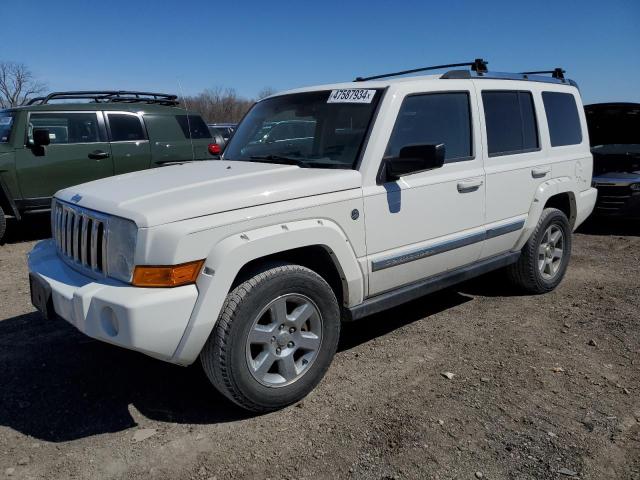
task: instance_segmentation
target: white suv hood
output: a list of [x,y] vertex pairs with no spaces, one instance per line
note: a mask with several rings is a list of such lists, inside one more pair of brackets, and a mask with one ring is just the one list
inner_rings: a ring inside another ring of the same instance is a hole
[[361,187],[361,174],[353,170],[302,168],[296,166],[234,161],[201,161],[131,173],[94,181],[59,191],[55,196],[60,199],[83,207],[133,220],[140,227],[149,227],[181,220],[243,208]]

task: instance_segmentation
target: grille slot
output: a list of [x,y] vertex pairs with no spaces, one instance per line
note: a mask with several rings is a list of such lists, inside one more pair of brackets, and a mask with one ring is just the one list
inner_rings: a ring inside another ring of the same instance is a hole
[[54,209],[52,225],[54,229],[52,236],[56,244],[59,254],[78,265],[103,275],[107,275],[106,263],[107,251],[107,239],[106,218],[94,212],[64,204],[56,201]]
[[607,185],[597,185],[598,195],[595,209],[604,212],[614,212],[623,209],[627,202],[631,197],[632,192],[629,186]]

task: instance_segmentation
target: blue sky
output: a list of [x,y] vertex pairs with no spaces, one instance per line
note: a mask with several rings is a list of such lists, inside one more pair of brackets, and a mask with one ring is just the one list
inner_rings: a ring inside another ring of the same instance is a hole
[[212,87],[233,87],[241,95],[251,97],[265,87],[281,90],[310,84],[349,80],[356,76],[434,64],[467,61],[479,56],[486,58],[494,71],[517,71],[561,66],[579,83],[585,102],[640,101],[640,0],[527,1],[360,1],[238,1],[65,0],[59,1],[5,0],[0,10],[0,59],[26,63],[53,90],[78,89],[140,89],[179,93],[178,81],[187,95]]

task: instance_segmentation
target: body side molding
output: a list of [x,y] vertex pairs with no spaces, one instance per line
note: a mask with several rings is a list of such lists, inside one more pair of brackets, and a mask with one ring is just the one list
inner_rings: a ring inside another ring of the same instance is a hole
[[521,230],[526,222],[523,219],[503,225],[490,228],[482,232],[463,236],[433,245],[398,255],[391,256],[378,260],[372,262],[371,267],[372,272],[374,272],[393,267],[449,251],[476,243],[502,235]]

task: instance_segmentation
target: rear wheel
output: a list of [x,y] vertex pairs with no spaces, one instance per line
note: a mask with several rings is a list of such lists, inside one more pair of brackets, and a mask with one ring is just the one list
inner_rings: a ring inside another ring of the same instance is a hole
[[570,224],[565,214],[560,210],[553,208],[547,208],[543,211],[536,228],[523,248],[519,260],[508,268],[509,275],[513,282],[527,292],[536,294],[545,293],[555,289],[564,277],[570,259],[572,238]]
[[319,383],[331,363],[337,347],[340,328],[340,311],[334,292],[323,278],[308,268],[297,265],[281,263],[268,266],[239,285],[229,294],[217,323],[200,356],[203,367],[209,379],[220,392],[243,408],[258,412],[274,410],[299,401]]

